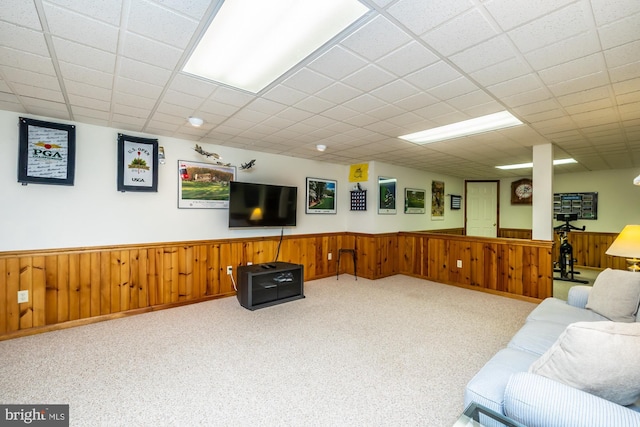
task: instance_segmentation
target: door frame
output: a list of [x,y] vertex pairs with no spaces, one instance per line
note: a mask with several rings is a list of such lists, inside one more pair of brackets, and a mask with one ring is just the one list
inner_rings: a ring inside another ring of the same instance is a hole
[[[496,236],[500,237],[500,180],[464,180],[464,200],[467,201],[467,185],[469,182],[476,183],[496,183],[497,187],[496,189],[497,193],[497,199],[495,208],[496,212]],[[463,231],[464,235],[467,235],[467,207],[468,203],[466,201],[464,204],[464,222]]]

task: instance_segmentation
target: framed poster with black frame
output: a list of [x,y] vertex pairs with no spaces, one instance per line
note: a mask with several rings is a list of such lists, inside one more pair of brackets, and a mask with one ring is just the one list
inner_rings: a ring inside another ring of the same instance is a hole
[[397,179],[393,178],[383,177],[379,176],[378,179],[379,194],[378,203],[378,214],[396,214],[396,191]]
[[19,122],[19,146],[18,181],[25,185],[29,183],[64,185],[73,186],[75,173],[75,150],[76,146],[75,135],[75,126],[20,117]]
[[306,177],[306,208],[305,213],[310,214],[336,214],[336,209],[337,181],[333,180],[317,178],[312,178]]
[[158,140],[118,134],[118,166],[117,189],[122,192],[130,191],[141,192],[157,192],[158,178]]

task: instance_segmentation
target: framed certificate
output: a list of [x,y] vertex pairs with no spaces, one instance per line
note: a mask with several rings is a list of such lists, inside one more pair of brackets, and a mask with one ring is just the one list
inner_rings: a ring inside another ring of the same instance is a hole
[[149,139],[118,134],[118,169],[117,190],[123,192],[129,191],[146,192],[157,192],[158,172],[158,143],[157,139]]
[[19,154],[18,181],[25,185],[29,183],[66,185],[74,186],[75,162],[75,126],[36,120],[20,117],[19,122]]

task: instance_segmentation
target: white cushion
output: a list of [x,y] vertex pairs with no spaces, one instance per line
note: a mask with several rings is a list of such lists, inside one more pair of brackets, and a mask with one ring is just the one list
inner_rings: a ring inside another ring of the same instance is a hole
[[530,366],[529,372],[544,376],[622,405],[630,405],[640,397],[640,323],[598,322],[579,322],[569,325],[552,347]]
[[623,270],[615,270],[607,268],[597,276],[585,307],[611,320],[619,322],[635,322],[640,302],[640,273]]

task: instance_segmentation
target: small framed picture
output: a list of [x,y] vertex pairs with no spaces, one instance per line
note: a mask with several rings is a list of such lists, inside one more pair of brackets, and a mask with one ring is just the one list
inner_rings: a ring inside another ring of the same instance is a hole
[[425,202],[426,194],[426,190],[422,189],[409,188],[405,188],[405,201],[404,214],[424,214],[426,211]]
[[393,178],[383,177],[379,177],[378,180],[379,191],[378,206],[378,214],[396,214],[396,189],[397,179]]
[[230,192],[229,183],[235,179],[236,173],[236,168],[232,166],[219,165],[201,162],[178,160],[178,177],[179,181],[178,190],[178,208],[193,209],[213,209],[228,208]]
[[336,201],[337,181],[333,180],[307,177],[306,180],[306,207],[305,212],[308,214],[336,214]]
[[157,192],[158,176],[158,143],[157,139],[150,139],[118,134],[118,170],[117,187],[118,191]]
[[19,152],[18,181],[25,185],[29,183],[67,185],[74,186],[75,162],[75,126],[36,120],[20,117],[19,122]]

